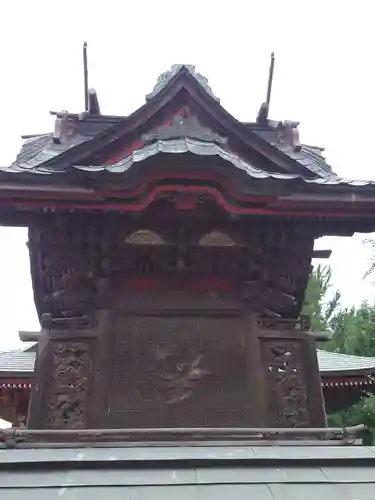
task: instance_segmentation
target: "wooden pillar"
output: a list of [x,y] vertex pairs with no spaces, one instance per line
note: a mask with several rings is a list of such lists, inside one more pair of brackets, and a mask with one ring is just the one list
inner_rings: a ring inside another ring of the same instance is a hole
[[35,372],[35,382],[32,392],[27,427],[41,429],[82,429],[92,426],[89,409],[90,397],[92,382],[92,367],[97,331],[93,326],[81,318],[69,318],[71,319],[53,320],[48,329],[44,327],[38,343]]

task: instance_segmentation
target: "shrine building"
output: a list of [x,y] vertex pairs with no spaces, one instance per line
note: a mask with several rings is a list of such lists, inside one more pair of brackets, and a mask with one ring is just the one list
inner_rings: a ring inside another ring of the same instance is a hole
[[316,239],[326,235],[351,237],[354,232],[368,233],[375,230],[375,183],[341,179],[326,162],[321,148],[301,143],[297,123],[269,118],[269,92],[255,122],[240,122],[224,109],[205,77],[188,65],[175,65],[161,76],[141,107],[127,117],[102,115],[96,91],[85,89],[85,109],[83,113],[54,112],[55,125],[53,133],[28,136],[14,163],[0,169],[0,224],[28,228],[31,275],[41,330],[36,349],[35,371],[25,423],[0,432],[0,498],[81,498],[105,495],[112,499],[225,498],[289,499],[330,494],[335,498],[371,500],[375,485],[375,449],[358,445],[362,428],[336,429],[328,428],[314,336],[301,310],[313,258],[323,256],[313,248]]

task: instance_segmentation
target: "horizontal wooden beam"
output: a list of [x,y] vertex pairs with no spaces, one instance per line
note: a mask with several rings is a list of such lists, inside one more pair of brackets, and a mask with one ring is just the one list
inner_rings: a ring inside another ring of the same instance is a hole
[[331,256],[332,252],[332,250],[314,250],[312,256],[313,259],[327,259]]
[[310,331],[309,334],[310,335],[313,337],[315,341],[320,342],[325,342],[331,340],[333,336],[333,333],[328,331]]
[[66,429],[62,430],[54,429],[45,430],[23,429],[3,429],[0,436],[0,448],[34,448],[40,446],[57,447],[84,446],[96,447],[113,446],[113,443],[139,443],[176,442],[186,444],[190,442],[221,441],[238,441],[243,442],[266,443],[289,444],[296,441],[300,443],[318,445],[332,445],[332,438],[335,444],[350,441],[359,436],[364,431],[365,427],[363,424],[345,428],[181,428],[107,429],[84,429],[80,430]]
[[18,332],[20,340],[23,342],[37,342],[39,339],[41,335],[41,332],[31,331],[20,331]]

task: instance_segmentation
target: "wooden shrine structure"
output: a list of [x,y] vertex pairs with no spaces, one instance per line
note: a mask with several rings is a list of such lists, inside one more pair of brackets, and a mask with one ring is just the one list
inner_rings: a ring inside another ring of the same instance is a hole
[[240,123],[222,107],[203,76],[191,66],[177,65],[161,76],[145,104],[128,117],[101,115],[96,93],[89,92],[86,111],[82,114],[56,113],[54,133],[28,137],[14,164],[0,170],[0,223],[28,227],[31,269],[36,305],[42,328],[27,427],[35,430],[136,429],[140,434],[163,429],[324,428],[326,421],[314,340],[300,313],[314,252],[314,240],[324,235],[350,236],[356,231],[375,231],[375,187],[372,183],[347,181],[338,177],[324,160],[321,149],[300,144],[297,122],[269,120],[267,106],[263,106],[255,123]]
[[[317,350],[317,356],[322,390],[326,413],[331,414],[339,410],[343,410],[357,403],[365,396],[370,393],[375,394],[375,358],[334,353],[323,350]],[[14,427],[24,426],[26,422],[30,398],[34,377],[34,368],[37,344],[32,344],[23,350],[16,350],[4,352],[0,352],[0,418],[10,422]],[[36,339],[37,335],[32,334],[32,338]],[[20,338],[25,338],[23,331]],[[27,340],[30,341],[30,335],[27,335]]]

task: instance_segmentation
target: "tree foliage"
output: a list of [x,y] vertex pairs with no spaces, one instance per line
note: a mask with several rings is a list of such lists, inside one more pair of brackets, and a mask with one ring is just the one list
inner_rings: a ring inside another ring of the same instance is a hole
[[[313,270],[307,287],[304,306],[302,312],[310,317],[313,330],[328,330],[332,336],[331,340],[325,343],[321,348],[331,351],[362,356],[375,357],[375,304],[363,303],[357,308],[341,308],[340,303],[340,292],[333,289],[331,268],[319,266]],[[375,396],[368,395],[362,398],[361,402],[348,409],[328,416],[329,424],[333,426],[341,426],[356,425],[363,422],[374,436],[374,432],[370,429],[375,429]]]
[[375,270],[375,239],[371,238],[372,239],[368,239],[364,240],[364,244],[371,250],[371,253],[369,265],[367,270],[364,276],[364,280],[374,274]]
[[304,304],[302,313],[310,317],[313,330],[317,331],[326,329],[331,319],[339,305],[341,295],[339,291],[335,290],[331,298],[328,298],[332,287],[332,272],[330,267],[323,267],[319,265],[318,267],[314,269],[310,277],[306,291]]
[[302,313],[310,316],[313,331],[326,330],[331,333],[332,339],[323,345],[325,350],[361,356],[375,357],[375,305],[364,302],[357,308],[341,308],[340,303],[341,293],[337,290],[333,290],[331,268],[319,266],[313,270],[307,288]]

